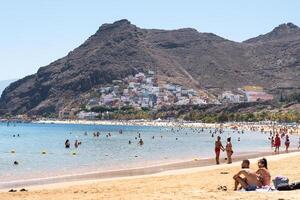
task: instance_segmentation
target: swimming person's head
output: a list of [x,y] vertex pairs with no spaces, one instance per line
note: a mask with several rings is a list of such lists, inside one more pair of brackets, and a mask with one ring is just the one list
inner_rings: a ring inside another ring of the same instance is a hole
[[259,160],[258,163],[258,167],[260,168],[264,168],[268,169],[267,162],[268,161],[264,158],[263,158]]
[[231,142],[231,137],[228,137],[227,140],[227,142]]
[[242,161],[242,166],[241,164],[242,169],[249,168],[250,166],[250,161],[247,159]]

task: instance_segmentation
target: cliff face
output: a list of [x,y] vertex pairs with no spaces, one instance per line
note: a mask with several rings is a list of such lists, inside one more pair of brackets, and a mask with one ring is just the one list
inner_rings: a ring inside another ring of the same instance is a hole
[[281,25],[269,33],[253,38],[241,43],[230,41],[210,33],[200,33],[193,29],[165,30],[141,29],[133,25],[128,20],[121,20],[111,24],[103,24],[96,33],[89,38],[80,46],[72,51],[66,56],[44,67],[40,68],[36,74],[24,78],[12,84],[4,90],[0,100],[1,114],[8,113],[17,114],[21,113],[38,114],[55,112],[74,101],[80,101],[80,95],[88,92],[95,86],[111,83],[115,79],[120,79],[140,71],[154,70],[161,81],[167,80],[187,86],[204,90],[212,88],[227,89],[241,87],[245,85],[259,85],[272,90],[280,88],[300,88],[300,82],[298,78],[300,74],[300,31],[298,27],[290,23]]

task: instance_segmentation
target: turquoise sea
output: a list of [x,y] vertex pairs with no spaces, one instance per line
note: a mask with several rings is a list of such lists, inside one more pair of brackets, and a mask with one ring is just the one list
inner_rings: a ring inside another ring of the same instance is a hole
[[[18,123],[7,125],[7,123],[0,123],[0,183],[4,183],[8,181],[14,181],[47,177],[85,173],[97,171],[103,171],[124,169],[155,165],[173,162],[185,161],[197,158],[200,159],[214,156],[214,143],[215,139],[210,132],[210,129],[196,129],[184,128],[184,129],[161,127],[137,126],[95,125],[46,124],[28,123]],[[225,130],[221,135],[224,147],[227,136],[231,136],[235,154],[249,152],[253,152],[270,150],[270,143],[268,139],[269,134],[255,133],[246,131],[244,134],[233,133],[233,130]],[[291,148],[296,147],[299,137],[291,136]],[[71,148],[67,150],[64,146],[65,139],[69,139],[71,143]],[[144,142],[143,146],[138,145],[138,133],[140,133]],[[76,149],[73,144],[77,138],[82,144]],[[100,137],[94,137],[93,132],[100,132]],[[19,165],[14,165],[14,161],[18,161]],[[129,140],[133,143],[128,145]],[[118,132],[122,130],[122,135]],[[111,137],[106,136],[110,133]],[[225,153],[221,154],[224,158]],[[41,154],[44,150],[45,154]]]

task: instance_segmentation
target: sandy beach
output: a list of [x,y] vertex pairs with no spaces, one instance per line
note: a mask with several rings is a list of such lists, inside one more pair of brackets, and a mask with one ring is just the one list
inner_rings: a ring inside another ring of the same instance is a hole
[[[246,199],[250,200],[263,199],[299,199],[300,191],[276,192],[234,192],[232,176],[240,169],[240,160],[230,165],[223,164],[218,166],[208,166],[185,169],[173,170],[155,174],[130,177],[85,181],[64,183],[27,187],[28,192],[23,192],[9,193],[5,191],[1,191],[0,199],[10,200],[11,199],[71,199],[229,199]],[[269,167],[272,177],[279,175],[287,176],[291,182],[300,180],[300,152],[271,156],[267,156],[269,163]],[[257,169],[257,158],[251,159],[251,168]],[[220,191],[216,188],[227,185],[228,191]]]

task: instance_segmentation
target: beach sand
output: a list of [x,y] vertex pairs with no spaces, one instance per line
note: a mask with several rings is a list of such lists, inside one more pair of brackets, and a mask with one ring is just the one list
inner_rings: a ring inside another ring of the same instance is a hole
[[[278,192],[234,192],[232,176],[240,169],[240,162],[236,162],[231,165],[210,166],[162,172],[157,174],[130,177],[99,180],[64,183],[27,187],[30,192],[18,192],[14,193],[0,192],[0,199],[10,200],[29,199],[57,200],[62,199],[66,200],[73,199],[87,200],[88,199],[129,199],[131,200],[150,199],[225,199],[229,200],[240,199],[254,200],[261,199],[292,199],[296,200],[300,199],[300,190],[296,191]],[[268,156],[269,166],[272,177],[279,175],[288,176],[291,182],[296,181],[300,181],[300,152],[285,154],[274,156]],[[257,169],[257,158],[251,160],[251,168]],[[220,191],[216,189],[221,185],[228,186],[228,191]]]

